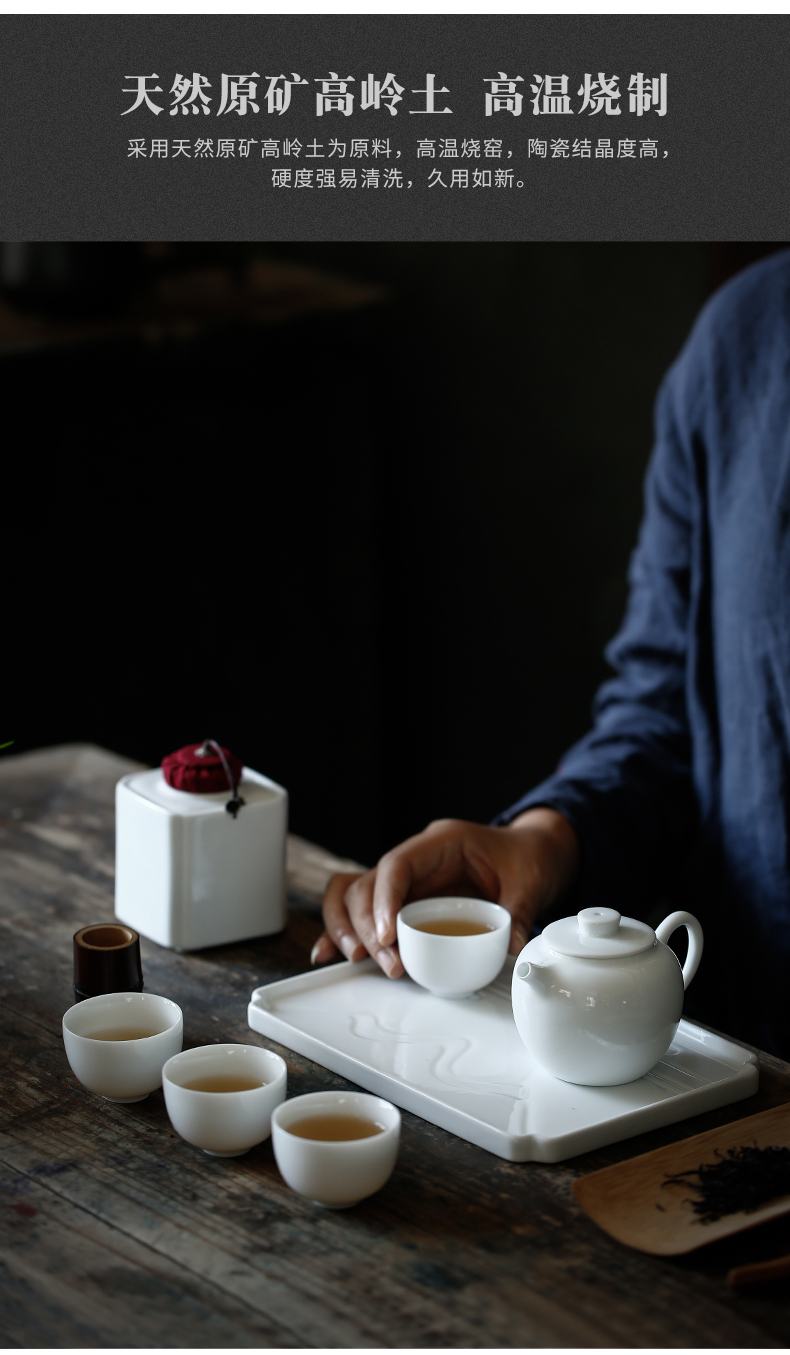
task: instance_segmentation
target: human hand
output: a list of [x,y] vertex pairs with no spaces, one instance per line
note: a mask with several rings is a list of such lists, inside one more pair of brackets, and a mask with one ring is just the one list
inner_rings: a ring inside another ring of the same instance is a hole
[[361,875],[341,874],[330,879],[323,902],[325,930],[310,954],[312,964],[324,964],[341,952],[347,959],[357,961],[370,954],[389,977],[397,978],[404,972],[396,944],[396,915],[405,902],[441,895],[480,897],[503,905],[512,915],[510,951],[516,955],[526,944],[533,921],[540,910],[550,905],[573,883],[578,866],[578,839],[570,823],[555,810],[540,807],[528,811],[504,829],[456,820],[440,820],[384,855],[375,868]]

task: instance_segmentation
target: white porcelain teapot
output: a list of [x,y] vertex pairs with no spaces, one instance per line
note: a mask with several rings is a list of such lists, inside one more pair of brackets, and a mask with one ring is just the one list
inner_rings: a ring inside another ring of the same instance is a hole
[[[674,1038],[682,1011],[684,990],[696,972],[704,946],[700,924],[689,912],[672,912],[655,931],[648,925],[604,907],[583,909],[578,915],[553,922],[527,944],[516,960],[512,981],[513,1015],[522,1040],[537,1062],[552,1075],[572,1083],[600,1086],[626,1083],[641,1077],[663,1057]],[[688,953],[683,969],[667,943],[675,928],[686,926],[689,938]]]

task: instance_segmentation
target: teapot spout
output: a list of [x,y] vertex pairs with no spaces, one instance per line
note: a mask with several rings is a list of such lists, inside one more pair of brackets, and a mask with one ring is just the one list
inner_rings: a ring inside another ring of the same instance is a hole
[[522,961],[517,964],[515,972],[517,977],[522,981],[530,985],[545,996],[549,992],[551,985],[549,977],[551,965],[536,965],[526,961]]

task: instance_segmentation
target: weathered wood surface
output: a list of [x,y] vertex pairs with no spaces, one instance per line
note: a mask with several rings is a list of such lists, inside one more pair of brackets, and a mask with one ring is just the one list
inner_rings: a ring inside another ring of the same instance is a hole
[[[784,1219],[679,1259],[650,1257],[627,1249],[598,1230],[571,1196],[574,1177],[790,1099],[790,1067],[763,1056],[760,1094],[740,1104],[557,1166],[506,1163],[406,1113],[395,1175],[381,1193],[348,1212],[322,1211],[293,1195],[279,1177],[268,1142],[241,1159],[211,1159],[178,1138],[169,1125],[160,1091],[138,1105],[116,1106],[90,1095],[73,1078],[63,1053],[59,1019],[71,1000],[71,936],[79,925],[111,917],[113,878],[113,784],[131,765],[99,750],[76,746],[0,760],[0,895],[3,1079],[0,1130],[0,1341],[4,1346],[329,1347],[525,1347],[558,1346],[784,1347],[790,1338],[790,1289],[779,1285],[740,1293],[726,1288],[728,1268],[790,1251],[790,1223]],[[170,996],[184,1008],[186,1046],[225,1040],[270,1043],[288,1062],[290,1094],[345,1085],[339,1077],[248,1031],[245,1006],[253,986],[304,970],[321,922],[310,902],[328,862],[314,853],[311,861],[295,843],[291,862],[301,899],[281,937],[183,956],[141,943],[147,988]]]

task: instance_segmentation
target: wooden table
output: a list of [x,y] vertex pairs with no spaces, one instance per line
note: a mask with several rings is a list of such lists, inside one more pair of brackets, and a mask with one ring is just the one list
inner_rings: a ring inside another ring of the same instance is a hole
[[381,286],[352,280],[277,259],[257,257],[235,272],[221,263],[168,274],[144,282],[118,315],[107,318],[75,320],[50,318],[27,313],[0,295],[0,356],[87,344],[94,345],[132,339],[152,344],[189,340],[230,325],[271,325],[309,315],[347,312],[384,301],[388,293]]
[[[1,1278],[0,1337],[4,1346],[343,1347],[695,1346],[782,1347],[790,1341],[790,1290],[781,1286],[731,1294],[723,1279],[730,1265],[790,1251],[790,1222],[784,1220],[674,1261],[643,1256],[610,1240],[581,1212],[570,1191],[574,1176],[790,1099],[790,1066],[761,1054],[761,1088],[756,1098],[557,1166],[507,1163],[406,1113],[397,1171],[382,1192],[347,1213],[325,1212],[293,1195],[280,1179],[268,1142],[241,1159],[211,1159],[175,1136],[159,1091],[138,1105],[116,1106],[85,1092],[70,1073],[62,1046],[59,1018],[72,1001],[71,936],[80,925],[113,916],[113,784],[132,764],[96,748],[69,746],[0,760],[0,896],[3,1070],[0,1146]],[[185,1009],[185,1046],[220,1041],[261,1042],[246,1026],[246,1004],[253,986],[302,971],[320,927],[316,903],[333,858],[292,839],[288,865],[293,897],[288,926],[282,936],[183,956],[142,942],[146,987],[172,997]],[[274,1044],[288,1062],[290,1093],[345,1086],[342,1079]]]

